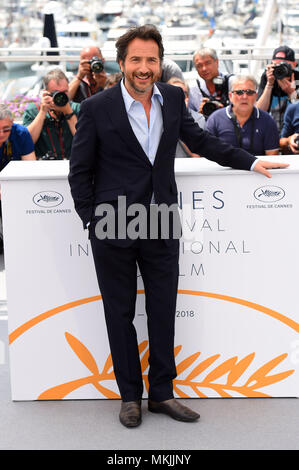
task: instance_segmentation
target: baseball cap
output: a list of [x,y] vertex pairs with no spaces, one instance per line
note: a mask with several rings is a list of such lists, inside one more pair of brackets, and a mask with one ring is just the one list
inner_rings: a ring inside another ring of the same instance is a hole
[[285,60],[291,61],[295,61],[295,55],[294,50],[290,48],[287,46],[281,46],[277,48],[276,48],[273,53],[272,59],[276,59],[277,58],[276,55],[280,52],[284,52],[285,54]]

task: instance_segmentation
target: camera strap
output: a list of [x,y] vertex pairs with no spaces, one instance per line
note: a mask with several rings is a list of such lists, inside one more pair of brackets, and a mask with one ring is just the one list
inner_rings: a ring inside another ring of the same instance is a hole
[[284,116],[287,106],[287,99],[283,99],[282,101],[282,96],[281,92],[277,95],[278,101],[279,121],[279,125],[281,129],[282,128]]
[[203,97],[210,98],[211,96],[209,95],[205,92],[203,92],[205,91],[201,89],[203,88],[201,88],[199,80],[197,79],[196,81],[199,89],[201,93],[203,96]]
[[[231,119],[233,123],[235,134],[237,139],[238,145],[239,148],[243,148],[242,145],[242,133],[241,128],[234,113],[232,111],[231,115]],[[251,128],[250,142],[249,153],[253,154],[253,150],[254,134],[255,125],[254,108],[253,111],[249,119],[252,121]]]
[[79,86],[81,92],[84,98],[84,99],[91,96],[96,93],[97,89],[98,89],[96,83],[97,82],[87,81],[87,79],[82,79]]
[[[226,75],[222,78],[224,78],[223,86],[221,94],[221,97],[225,97],[225,100],[228,101],[228,88],[229,78],[234,74],[228,74],[230,75]],[[200,83],[198,79],[196,79],[196,82],[199,89],[203,97],[210,98],[214,96],[215,95],[210,95],[208,94],[201,88]],[[215,89],[216,91],[216,88]]]
[[92,96],[92,93],[91,88],[88,82],[83,79],[84,80],[81,80],[79,87],[84,99],[86,99],[88,97]]
[[[63,146],[62,129],[61,125],[58,129],[56,129],[58,132],[58,137],[61,150],[62,159],[63,159],[65,158],[65,154]],[[46,125],[46,130],[50,140],[54,153],[56,157],[58,156],[57,153],[52,136],[49,128]]]

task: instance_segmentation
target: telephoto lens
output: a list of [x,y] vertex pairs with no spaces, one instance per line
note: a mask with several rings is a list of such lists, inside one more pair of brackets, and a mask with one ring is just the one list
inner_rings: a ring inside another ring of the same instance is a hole
[[66,93],[61,91],[55,91],[50,95],[53,97],[53,101],[55,105],[61,107],[65,106],[68,102],[69,101],[68,97]]

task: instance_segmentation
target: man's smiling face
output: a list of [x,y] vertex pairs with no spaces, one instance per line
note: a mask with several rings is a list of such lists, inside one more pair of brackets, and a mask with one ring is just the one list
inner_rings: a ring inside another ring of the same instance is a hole
[[159,51],[158,44],[153,40],[145,40],[136,38],[129,43],[126,57],[124,61],[120,61],[120,67],[125,77],[125,85],[130,94],[137,97],[145,94],[151,92],[154,82],[159,80],[161,73],[161,62],[159,56]]

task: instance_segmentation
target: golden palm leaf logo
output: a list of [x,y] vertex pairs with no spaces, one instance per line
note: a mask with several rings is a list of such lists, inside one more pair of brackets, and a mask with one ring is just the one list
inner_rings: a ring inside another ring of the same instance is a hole
[[[210,390],[222,397],[232,397],[241,395],[247,397],[271,397],[260,389],[285,380],[294,373],[294,369],[269,375],[270,373],[288,357],[287,353],[275,357],[261,366],[248,377],[249,368],[254,369],[255,351],[242,358],[235,356],[227,359],[221,358],[221,354],[217,354],[204,358],[200,357],[202,352],[195,352],[177,364],[177,376],[174,382],[174,390],[178,396],[188,398],[195,395],[199,397],[207,397],[207,391]],[[84,385],[91,384],[98,390],[100,396],[108,398],[121,398],[118,394],[109,388],[106,382],[115,380],[111,355],[108,356],[101,372],[94,358],[86,346],[78,339],[66,331],[65,335],[68,345],[90,372],[87,376],[52,387],[39,395],[39,400],[61,399]],[[204,297],[234,303],[259,312],[267,317],[277,321],[299,334],[299,323],[283,314],[267,307],[247,300],[231,296],[210,292],[183,290],[178,290],[178,294]],[[102,300],[101,295],[81,299],[64,304],[42,313],[32,318],[12,331],[9,336],[9,345],[16,341],[28,331],[42,322],[73,308]],[[139,346],[142,373],[145,386],[148,392],[148,376],[147,372],[149,355],[148,342],[144,340]],[[175,357],[182,352],[182,345],[175,347]],[[137,294],[144,295],[144,290],[138,290]]]
[[[236,392],[246,397],[267,397],[271,396],[258,390],[262,388],[284,380],[292,374],[295,370],[289,370],[271,375],[268,374],[283,361],[289,355],[283,354],[274,358],[260,367],[240,384],[242,376],[252,363],[255,357],[255,353],[250,354],[239,360],[237,356],[227,359],[222,362],[215,364],[220,358],[220,354],[213,355],[198,362],[201,353],[197,352],[180,361],[177,366],[177,377],[173,382],[174,390],[179,397],[190,399],[190,395],[180,388],[192,390],[198,397],[207,397],[203,390],[208,389],[215,391],[220,397],[233,397],[232,393]],[[68,394],[85,385],[92,384],[105,398],[120,398],[119,394],[104,386],[102,382],[115,380],[111,355],[107,359],[101,373],[94,358],[86,346],[77,338],[66,331],[65,336],[69,345],[78,358],[86,367],[90,371],[91,375],[58,385],[45,391],[39,395],[38,400],[57,400],[65,398]],[[148,392],[149,387],[147,370],[149,354],[148,341],[143,341],[139,346],[142,374],[145,386]],[[178,356],[182,349],[182,344],[174,349],[175,356]],[[213,366],[212,370],[207,371]]]

